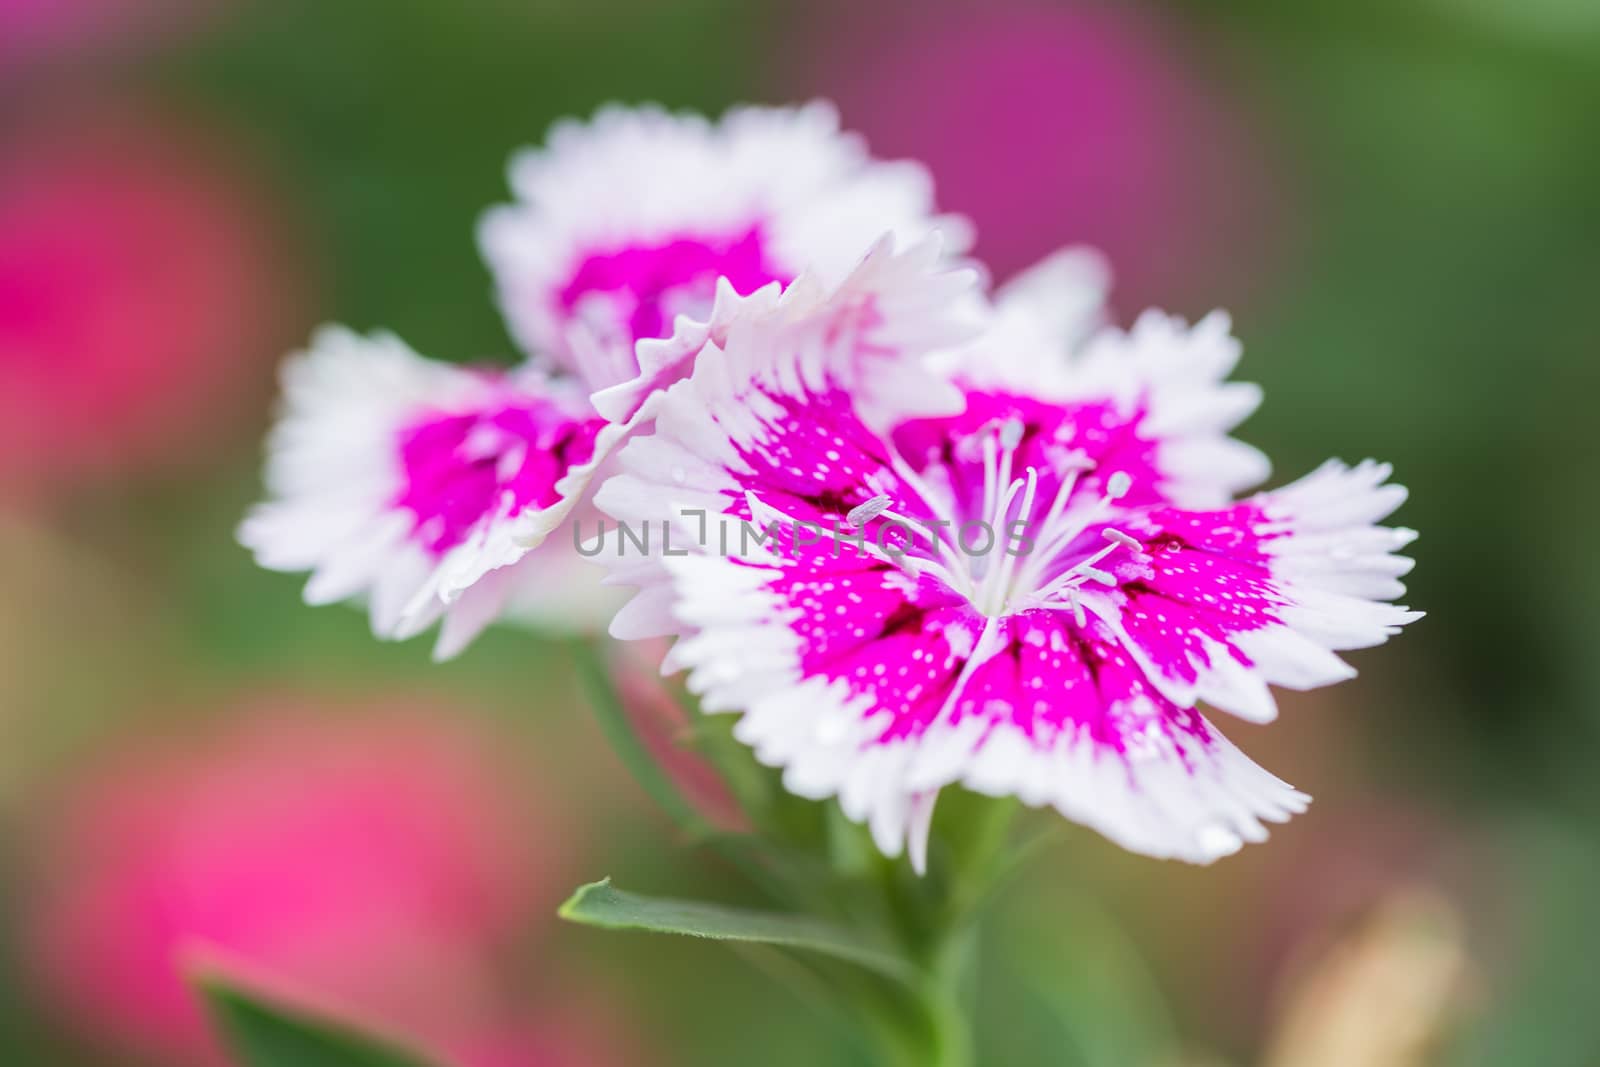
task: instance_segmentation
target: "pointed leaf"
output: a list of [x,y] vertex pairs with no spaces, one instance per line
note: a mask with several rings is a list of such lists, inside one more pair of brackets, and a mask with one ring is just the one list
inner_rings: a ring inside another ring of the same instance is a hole
[[855,963],[901,982],[915,981],[915,974],[908,964],[888,949],[874,946],[858,933],[817,918],[721,906],[700,902],[647,897],[615,889],[608,878],[580,887],[558,912],[566,920],[603,928],[668,933],[723,941],[760,943],[818,953]]
[[233,1053],[244,1067],[436,1067],[429,1059],[387,1039],[363,1033],[347,1025],[261,999],[217,976],[209,975],[197,980],[211,1015]]

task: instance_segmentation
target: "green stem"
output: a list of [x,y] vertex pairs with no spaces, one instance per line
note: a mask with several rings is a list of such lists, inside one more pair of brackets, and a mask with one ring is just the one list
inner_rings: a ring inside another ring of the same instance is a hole
[[784,890],[749,852],[738,836],[720,832],[688,801],[638,735],[613,681],[601,639],[577,639],[568,642],[577,672],[597,722],[615,754],[646,794],[694,844],[709,846],[762,889],[779,900],[785,899]]
[[952,935],[937,952],[935,958],[899,991],[897,998],[888,1005],[861,1004],[869,1034],[878,1040],[881,1062],[896,1067],[972,1067],[977,1062],[971,1020],[971,1006],[965,994],[971,986],[977,957],[977,930],[969,927]]
[[932,1024],[933,1067],[971,1067],[975,1063],[971,1025],[958,999],[941,992],[930,995],[927,1006]]
[[695,838],[709,837],[714,830],[683,796],[636,733],[623,702],[613,684],[605,653],[593,640],[575,639],[569,643],[578,674],[598,724],[612,748],[637,783],[666,815],[686,833]]
[[937,1067],[970,1067],[976,1062],[969,1003],[966,993],[976,967],[978,936],[976,928],[969,927],[956,933],[945,946],[930,978],[926,1002],[934,1037]]
[[869,1018],[868,1029],[879,1041],[883,1062],[908,1067],[972,1067],[976,1063],[970,1022],[960,1000],[935,979],[914,992],[914,1015],[911,1020],[897,1025],[886,1022],[880,1015]]
[[[854,1008],[867,1036],[879,1047],[880,1061],[893,1067],[973,1067],[976,1061],[967,993],[976,960],[977,929],[972,915],[997,874],[1015,806],[996,803],[964,836],[966,846],[950,858],[961,870],[930,910],[926,898],[919,905],[892,863],[883,862],[878,871],[889,913],[905,921],[898,933],[914,948],[904,973],[891,981],[876,979],[866,986],[851,982],[815,992],[832,992],[836,1002]],[[612,682],[604,651],[593,642],[575,641],[569,646],[598,722],[613,749],[642,788],[685,834],[720,851],[774,898],[793,897],[794,886],[786,886],[728,835],[717,833],[671,781],[637,733]],[[834,841],[830,858],[837,864],[858,868],[871,865],[866,859],[838,854],[847,840]]]
[[972,830],[972,837],[962,858],[962,868],[948,899],[944,918],[953,936],[960,936],[976,919],[982,907],[1002,880],[1008,865],[1008,853],[1019,806],[1011,800],[992,800],[985,809],[984,816]]

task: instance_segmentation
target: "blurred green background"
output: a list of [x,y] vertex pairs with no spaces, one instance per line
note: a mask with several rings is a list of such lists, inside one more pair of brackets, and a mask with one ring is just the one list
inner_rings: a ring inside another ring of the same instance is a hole
[[[472,0],[11,2],[0,21],[0,175],[0,247],[0,415],[29,429],[0,436],[0,819],[0,1061],[65,1065],[155,1063],[93,1012],[61,1007],[26,948],[60,793],[114,753],[217,728],[268,693],[308,708],[425,697],[492,734],[539,797],[516,815],[546,849],[548,898],[496,960],[498,975],[528,1000],[577,997],[632,1064],[865,1063],[845,1027],[739,957],[702,944],[562,928],[545,915],[567,886],[604,875],[653,891],[738,900],[741,884],[710,856],[682,847],[625,777],[587,717],[559,642],[500,628],[445,667],[429,664],[427,644],[377,645],[358,611],[303,607],[297,578],[255,570],[231,529],[255,495],[276,359],[323,320],[390,329],[440,359],[514,359],[473,240],[478,213],[506,197],[504,161],[556,119],[620,99],[704,110],[829,95],[880,154],[926,157],[948,208],[971,215],[998,278],[1059,244],[1093,240],[1113,255],[1122,318],[1153,302],[1192,316],[1227,306],[1246,348],[1239,376],[1263,383],[1268,401],[1242,431],[1288,480],[1330,455],[1389,459],[1413,496],[1397,519],[1422,531],[1408,601],[1429,616],[1390,647],[1354,655],[1362,677],[1330,692],[1286,695],[1279,723],[1229,730],[1243,749],[1318,799],[1308,814],[1213,869],[1150,861],[1074,831],[1006,891],[982,962],[979,1031],[986,1064],[1586,1065],[1599,1063],[1600,709],[1600,562],[1593,409],[1600,387],[1593,312],[1600,295],[1600,9],[1590,0],[1227,0],[1146,4]],[[26,177],[45,189],[83,188],[86,206],[65,210],[91,244],[133,214],[164,220],[120,266],[76,281],[57,312],[73,324],[104,316],[92,354],[73,362],[6,318],[46,270],[24,232],[41,217]],[[1385,986],[1418,994],[1422,1052],[1328,1054],[1342,1025],[1383,1043]],[[78,186],[40,170],[80,135],[99,147]],[[130,159],[164,192],[146,215],[115,174]],[[116,439],[106,413],[144,404],[157,413]],[[602,1065],[599,1052],[517,1062]]]

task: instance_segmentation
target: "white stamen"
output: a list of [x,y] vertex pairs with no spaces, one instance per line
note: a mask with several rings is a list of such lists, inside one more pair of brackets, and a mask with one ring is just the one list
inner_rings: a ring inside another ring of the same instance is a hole
[[1138,540],[1122,531],[1112,528],[1108,528],[1103,531],[1103,538],[1136,552],[1142,550],[1142,544]]
[[1075,588],[1084,581],[1091,579],[1107,585],[1115,585],[1115,580],[1106,572],[1098,569],[1094,566],[1120,547],[1111,543],[1055,578],[1035,595],[1042,597],[1046,597],[1054,594],[1064,588]]
[[[846,523],[857,528],[877,517],[886,517],[906,528],[909,532],[927,537],[939,550],[943,563],[914,556],[904,551],[892,552],[874,542],[873,538],[862,536],[858,544],[853,538],[849,543],[873,559],[893,566],[912,577],[929,574],[963,595],[971,595],[971,582],[966,570],[924,524],[917,523],[889,509],[890,496],[881,494],[847,512]],[[746,490],[746,502],[756,523],[782,521],[797,529],[799,521],[764,503],[751,491]]]
[[1049,607],[1055,607],[1060,606],[1069,608],[1072,612],[1076,623],[1080,628],[1086,626],[1086,615],[1076,588],[1067,590],[1062,601],[1057,602],[1051,601],[1043,602],[1040,606]]
[[[939,503],[941,496],[935,494],[932,486],[922,479],[899,454],[892,441],[888,443],[888,456],[892,468],[898,476],[902,478],[921,499],[930,513],[936,515],[949,508],[941,509]],[[958,537],[948,524],[938,528],[938,535],[941,541],[941,555],[954,554],[958,546]],[[947,491],[942,498],[948,500],[950,495]],[[950,553],[944,552],[947,547]]]
[[[1028,429],[1021,418],[1010,417],[989,422],[975,440],[981,455],[982,499],[976,514],[966,511],[954,497],[947,473],[945,492],[939,493],[890,448],[890,463],[907,487],[923,504],[911,510],[952,517],[940,524],[913,522],[890,508],[890,494],[878,494],[847,512],[846,522],[857,529],[877,519],[905,524],[915,545],[926,544],[931,552],[909,545],[892,560],[903,573],[932,576],[959,593],[990,621],[1035,607],[1070,610],[1080,627],[1088,621],[1079,592],[1087,582],[1113,588],[1119,584],[1115,572],[1096,566],[1110,554],[1121,550],[1141,559],[1144,545],[1135,537],[1115,527],[1098,530],[1103,546],[1086,554],[1074,547],[1132,487],[1133,479],[1125,470],[1109,474],[1099,501],[1079,503],[1073,498],[1083,472],[1095,470],[1095,463],[1079,451],[1052,457],[1051,468],[1060,481],[1041,523],[1035,514],[1041,470],[1029,465],[1022,477],[1012,478],[1013,461]],[[987,547],[979,557],[955,534],[963,518],[981,522],[991,530]],[[1011,553],[1013,524],[1023,523],[1030,545],[1026,555]],[[877,558],[888,554],[872,547],[867,551]],[[996,550],[1003,554],[998,562],[986,558]],[[1070,551],[1076,562],[1061,557]]]
[[1108,572],[1086,564],[1080,564],[1076,569],[1078,573],[1094,581],[1107,586],[1116,586],[1116,580],[1114,576]]
[[1013,501],[1021,490],[1021,500],[1017,521],[1026,523],[1032,511],[1037,491],[1037,470],[1029,466],[1025,477],[1014,480],[988,524],[996,541],[990,547],[990,552],[998,551],[1001,555],[998,567],[986,568],[978,587],[977,607],[987,615],[997,615],[1003,612],[1011,575],[1015,565],[1015,555],[1009,551],[1010,539],[1010,526],[1008,519]]
[[[1113,588],[1117,583],[1113,575],[1094,566],[1121,547],[1137,556],[1143,547],[1138,541],[1121,530],[1107,528],[1101,532],[1107,544],[1033,592],[1034,602],[1048,606],[1068,606],[1053,602],[1049,599],[1062,594],[1072,600],[1079,585],[1091,580]],[[1040,562],[1024,574],[1025,581],[1018,582],[1024,592],[1041,577],[1043,569],[1086,530],[1096,517],[1108,507],[1114,498],[1113,492],[1125,493],[1131,485],[1131,479],[1122,471],[1109,478],[1106,495],[1079,517],[1077,522],[1067,524],[1047,538]]]
[[846,521],[849,526],[858,528],[878,517],[887,510],[891,502],[889,494],[881,494],[853,508],[847,513]]
[[[870,556],[892,562],[901,569],[913,574],[931,573],[964,596],[971,596],[974,588],[969,568],[961,558],[956,547],[949,544],[927,523],[916,521],[888,507],[889,495],[882,494],[851,510],[846,517],[846,524],[858,528],[876,518],[883,518],[895,524],[914,538],[919,536],[926,539],[942,563],[907,555],[905,551],[890,553],[880,545],[873,545],[865,536],[861,539]],[[858,521],[858,513],[866,513]]]
[[1067,458],[1062,467],[1062,479],[1055,498],[1042,524],[1043,528],[1049,528],[1062,515],[1081,474],[1091,471],[1096,467],[1095,463],[1082,453],[1074,450]]
[[1000,443],[1006,450],[1014,450],[1019,446],[1025,431],[1024,425],[1020,419],[1013,417],[1006,420],[1002,425],[1000,433]]
[[[1002,429],[1001,436],[1004,446],[999,457],[1000,463],[998,476],[996,482],[997,491],[1004,487],[1008,490],[1014,490],[1015,486],[1012,473],[1013,469],[1013,459],[1016,447],[1015,443],[1005,443],[1006,429],[1016,420],[1011,420]],[[1009,506],[1009,499],[999,507],[1003,510]],[[1018,440],[1021,440],[1019,431]]]
[[981,445],[984,477],[981,513],[985,515],[992,514],[996,497],[999,491],[997,469],[998,459],[996,442],[992,436],[986,435],[982,438]]

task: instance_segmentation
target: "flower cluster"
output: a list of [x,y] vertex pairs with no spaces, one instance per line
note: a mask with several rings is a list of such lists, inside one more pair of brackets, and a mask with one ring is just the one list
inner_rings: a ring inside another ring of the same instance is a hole
[[[647,401],[687,371],[712,309],[745,294],[801,287],[866,306],[896,240],[963,240],[961,223],[932,216],[931,182],[919,166],[874,162],[826,106],[734,110],[717,125],[652,109],[605,109],[589,125],[559,124],[544,148],[515,157],[510,178],[519,201],[488,212],[480,234],[512,332],[528,351],[523,366],[470,368],[424,360],[391,335],[326,328],[283,370],[284,410],[270,442],[266,479],[271,498],[246,519],[239,536],[264,567],[312,573],[305,599],[317,604],[365,598],[376,636],[403,640],[442,622],[435,655],[452,657],[489,623],[508,614],[550,624],[592,624],[607,605],[573,577],[573,553],[558,540],[537,552],[549,534],[582,505],[608,454],[649,416]],[[876,267],[858,262],[877,245]]]
[[1228,743],[1198,704],[1260,723],[1277,714],[1270,686],[1314,688],[1353,674],[1336,652],[1380,643],[1417,615],[1394,605],[1412,532],[1377,525],[1405,499],[1384,465],[1330,463],[1284,488],[1239,497],[1268,474],[1264,456],[1228,436],[1261,400],[1256,387],[1227,381],[1240,350],[1220,312],[1192,325],[1152,310],[1120,330],[1104,311],[1108,271],[1089,251],[1064,250],[991,293],[981,270],[963,260],[965,224],[935,213],[928,176],[914,164],[874,161],[823,104],[794,109],[739,109],[715,123],[653,110],[604,110],[589,124],[563,124],[511,166],[517,203],[490,211],[480,231],[505,315],[528,360],[516,370],[466,368],[423,360],[394,338],[327,330],[285,370],[286,408],[270,444],[267,501],[244,522],[240,536],[266,567],[309,572],[308,602],[366,599],[377,635],[407,638],[442,620],[437,655],[454,655],[489,622],[513,615],[584,626],[613,607],[579,579],[581,553],[609,569],[607,584],[636,590],[609,625],[616,638],[677,637],[667,667],[684,670],[705,711],[740,714],[735,733],[800,796],[837,798],[846,815],[869,825],[880,849],[923,866],[934,798],[949,784],[1049,806],[1136,851],[1204,863],[1258,839],[1307,801]]

